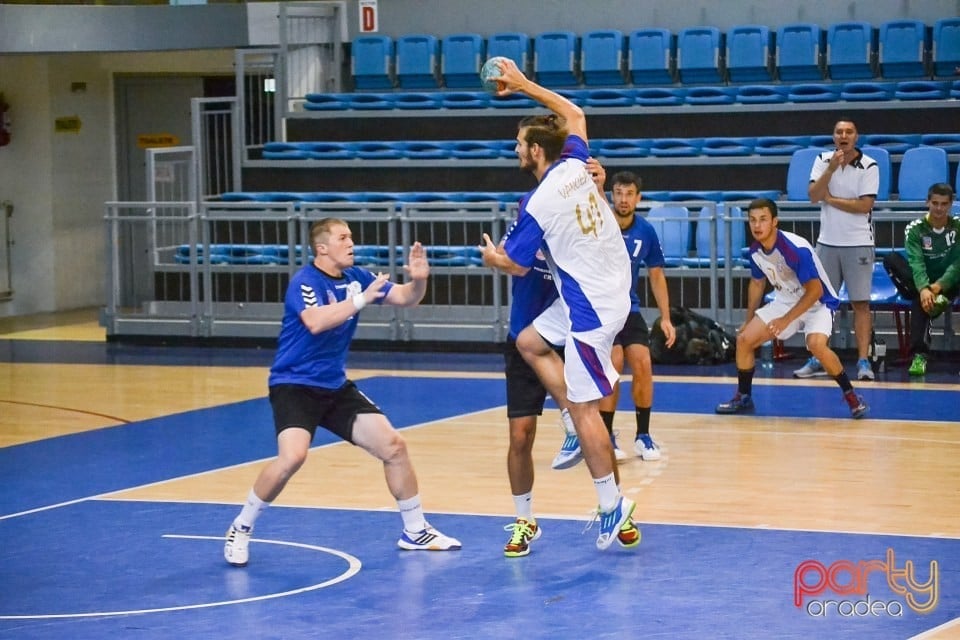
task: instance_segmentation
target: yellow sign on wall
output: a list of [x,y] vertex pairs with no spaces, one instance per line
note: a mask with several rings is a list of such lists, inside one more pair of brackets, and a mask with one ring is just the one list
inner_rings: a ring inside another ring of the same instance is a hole
[[81,119],[77,116],[71,116],[67,117],[59,117],[55,119],[55,133],[79,133],[82,125]]
[[143,149],[150,148],[179,146],[180,142],[176,135],[163,133],[161,134],[141,134],[137,136],[137,143],[138,147]]

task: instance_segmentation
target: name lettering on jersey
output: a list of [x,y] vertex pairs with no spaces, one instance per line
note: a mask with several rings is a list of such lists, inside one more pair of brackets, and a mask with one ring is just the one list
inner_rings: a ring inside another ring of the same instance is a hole
[[301,294],[304,304],[308,307],[313,307],[317,306],[317,297],[313,287],[301,283],[300,290],[301,288]]
[[567,198],[586,184],[592,182],[591,178],[588,172],[585,169],[582,173],[569,182],[563,185],[558,188],[558,194],[563,198]]
[[598,237],[598,229],[602,228],[603,224],[603,220],[600,207],[595,194],[591,191],[586,204],[578,203],[575,208],[575,212],[578,224],[584,235],[591,234]]

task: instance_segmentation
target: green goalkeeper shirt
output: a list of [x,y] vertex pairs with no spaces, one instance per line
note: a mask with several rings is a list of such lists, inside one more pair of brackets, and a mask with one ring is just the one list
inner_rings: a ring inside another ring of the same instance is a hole
[[916,286],[920,290],[939,280],[943,291],[955,291],[960,280],[960,218],[949,216],[946,226],[940,230],[934,230],[925,216],[908,224],[905,233],[906,237],[905,248]]

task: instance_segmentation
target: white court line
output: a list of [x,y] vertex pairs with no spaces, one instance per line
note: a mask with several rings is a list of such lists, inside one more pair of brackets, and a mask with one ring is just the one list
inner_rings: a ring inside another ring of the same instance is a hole
[[[347,572],[323,582],[287,591],[239,599],[197,604],[145,609],[102,612],[68,613],[64,614],[10,615],[0,615],[0,620],[56,619],[75,618],[102,617],[189,610],[232,605],[280,598],[316,590],[345,581],[360,571],[362,564],[357,558],[344,552],[324,547],[292,542],[261,539],[250,539],[254,542],[302,548],[331,554],[346,560],[348,564]],[[170,538],[196,540],[214,540],[221,542],[225,539],[221,536],[207,536],[163,534],[163,538]]]

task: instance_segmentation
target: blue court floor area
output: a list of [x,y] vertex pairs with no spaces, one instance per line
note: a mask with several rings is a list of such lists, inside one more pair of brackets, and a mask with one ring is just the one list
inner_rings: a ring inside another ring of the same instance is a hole
[[[960,577],[960,549],[956,540],[672,525],[642,525],[643,543],[634,549],[595,550],[596,525],[584,534],[585,521],[541,519],[544,533],[527,558],[504,558],[498,541],[505,540],[504,518],[461,515],[431,515],[432,523],[464,542],[459,552],[405,552],[395,547],[399,524],[396,513],[274,507],[261,521],[251,546],[251,563],[244,569],[227,566],[221,555],[223,528],[237,511],[233,505],[92,500],[0,521],[0,637],[29,639],[176,638],[582,638],[905,639],[956,618]],[[868,562],[871,569],[860,583],[859,568]],[[797,578],[798,567],[807,562],[810,569]],[[858,593],[835,593],[836,582],[844,588]],[[799,583],[802,605],[794,604]],[[840,563],[854,571],[837,573]]]

